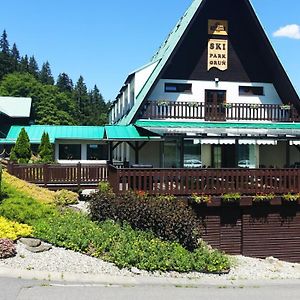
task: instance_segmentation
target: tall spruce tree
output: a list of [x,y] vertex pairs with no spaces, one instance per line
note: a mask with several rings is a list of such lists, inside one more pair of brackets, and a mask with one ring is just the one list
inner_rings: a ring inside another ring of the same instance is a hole
[[43,84],[54,85],[54,78],[53,78],[49,62],[47,60],[47,62],[43,64],[41,70],[39,74],[39,79]]
[[26,128],[22,128],[18,137],[15,145],[12,149],[10,155],[10,160],[14,162],[21,163],[28,163],[31,158],[32,152],[31,153],[30,141],[27,133],[25,129]]
[[75,86],[74,91],[74,99],[77,105],[78,109],[78,117],[81,121],[81,125],[87,125],[87,121],[89,113],[89,100],[90,100],[87,89],[86,85],[84,82],[84,77],[80,76]]
[[67,92],[71,93],[73,90],[73,83],[69,76],[65,73],[60,73],[58,76],[56,85],[62,93],[63,92]]
[[9,55],[10,53],[9,43],[8,40],[6,30],[4,30],[1,36],[0,42],[0,46],[1,52],[6,54]]
[[39,145],[38,154],[40,158],[40,161],[44,163],[49,163],[53,162],[53,148],[50,142],[49,135],[48,133],[44,132],[41,139],[41,144]]
[[13,63],[13,71],[18,71],[19,69],[20,58],[20,54],[18,49],[16,43],[14,43],[12,48],[11,51],[11,55]]
[[40,77],[39,76],[39,68],[34,56],[31,56],[29,60],[28,68],[28,72],[34,76],[36,78]]
[[20,61],[20,72],[25,72],[23,73],[29,72],[29,63],[28,56],[26,55],[22,57]]

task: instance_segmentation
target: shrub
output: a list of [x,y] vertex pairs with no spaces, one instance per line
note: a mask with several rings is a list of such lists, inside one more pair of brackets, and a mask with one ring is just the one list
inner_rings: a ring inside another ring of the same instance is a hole
[[32,233],[32,227],[24,224],[20,224],[16,222],[7,220],[3,217],[0,216],[0,239],[8,239],[15,240],[19,238],[20,237],[27,237],[31,235]]
[[109,190],[105,192],[101,191],[92,195],[90,202],[90,211],[93,220],[102,221],[109,219],[123,223],[128,223],[134,228],[142,230],[150,230],[158,237],[168,241],[177,241],[185,247],[190,250],[197,248],[201,235],[201,224],[192,210],[185,201],[181,200],[158,199],[151,196],[144,196],[131,192],[125,194],[120,196],[117,196]]
[[10,160],[14,162],[23,163],[28,163],[31,157],[32,152],[31,154],[30,141],[28,135],[25,129],[26,128],[22,128],[16,142],[15,146],[12,148],[10,156]]
[[48,133],[44,132],[41,139],[41,143],[39,146],[38,153],[40,160],[40,162],[46,163],[50,163],[53,162],[53,148],[50,142],[49,135]]
[[76,193],[66,190],[60,190],[55,193],[54,200],[55,204],[61,206],[65,206],[78,203],[79,195]]
[[59,214],[53,207],[47,205],[43,205],[43,204],[31,198],[27,197],[22,197],[14,196],[4,200],[0,206],[0,215],[1,215],[10,220],[16,221],[20,223],[32,225],[37,221],[48,216],[54,216]]
[[61,215],[54,217],[43,218],[36,222],[34,235],[59,247],[64,247],[76,251],[80,251],[116,264],[119,268],[125,268],[136,267],[140,269],[151,271],[157,270],[164,271],[170,271],[187,272],[191,271],[208,272],[222,272],[230,269],[230,264],[228,257],[218,251],[210,250],[204,245],[192,252],[189,251],[176,242],[170,242],[162,241],[154,236],[152,232],[145,232],[133,229],[128,224],[120,225],[109,220],[104,222],[98,223],[92,222],[87,216],[74,212],[69,211]]
[[1,239],[0,237],[0,259],[3,259],[15,256],[16,254],[16,248],[13,242],[9,239]]
[[31,197],[41,202],[52,203],[54,202],[55,194],[55,192],[49,190],[35,185],[27,182],[11,175],[6,172],[3,172],[3,184],[6,191],[12,195],[21,196],[21,195]]

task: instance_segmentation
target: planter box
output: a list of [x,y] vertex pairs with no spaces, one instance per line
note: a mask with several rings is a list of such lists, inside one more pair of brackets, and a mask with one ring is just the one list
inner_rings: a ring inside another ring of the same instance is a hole
[[253,198],[250,196],[243,196],[245,197],[241,197],[240,202],[240,206],[252,206],[253,204]]

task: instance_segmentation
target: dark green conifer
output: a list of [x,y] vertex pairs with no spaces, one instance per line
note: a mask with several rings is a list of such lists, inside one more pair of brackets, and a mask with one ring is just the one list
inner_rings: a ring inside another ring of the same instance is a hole
[[44,132],[41,139],[41,144],[39,145],[38,154],[40,158],[41,162],[45,163],[49,163],[53,162],[53,148],[50,142],[49,135],[48,133]]
[[11,161],[19,163],[28,163],[31,158],[32,152],[31,153],[30,141],[27,133],[25,129],[23,128],[22,128],[19,135],[15,145],[12,149],[11,151],[10,158]]
[[31,56],[29,60],[28,69],[29,73],[33,75],[36,78],[38,78],[39,74],[39,68],[34,56]]
[[8,42],[6,30],[4,30],[1,36],[0,42],[0,46],[1,52],[6,54],[9,55],[10,53],[9,42]]
[[54,78],[53,78],[49,62],[47,60],[47,62],[43,64],[41,70],[39,74],[39,80],[44,84],[50,85],[54,85]]
[[72,81],[66,73],[62,73],[58,75],[56,86],[58,87],[61,92],[72,92],[73,88],[73,83]]

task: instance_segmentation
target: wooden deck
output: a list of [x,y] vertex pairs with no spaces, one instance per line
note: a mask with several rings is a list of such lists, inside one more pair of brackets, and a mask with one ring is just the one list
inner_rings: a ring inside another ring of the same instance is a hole
[[96,188],[101,181],[107,181],[107,165],[93,165],[81,164],[79,163],[74,165],[68,164],[64,165],[58,164],[8,164],[7,169],[10,174],[28,182],[56,190],[62,188],[76,190],[87,188]]
[[116,193],[123,193],[129,190],[144,191],[150,194],[170,194],[180,196],[192,195],[193,193],[213,195],[220,195],[226,193],[238,192],[245,195],[254,195],[258,193],[273,193],[278,195],[287,193],[300,192],[300,169],[199,169],[136,169],[132,168],[128,169],[119,169],[109,165],[108,180]]

